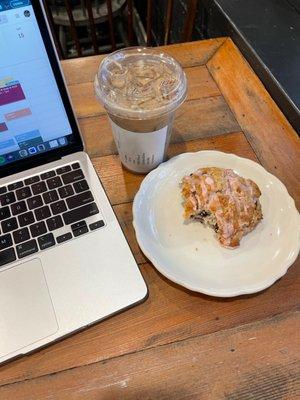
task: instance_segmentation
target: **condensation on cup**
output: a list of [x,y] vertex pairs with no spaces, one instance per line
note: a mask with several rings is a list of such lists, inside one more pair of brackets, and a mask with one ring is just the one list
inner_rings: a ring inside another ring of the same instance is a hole
[[159,53],[150,48],[132,47],[114,52],[107,56],[100,65],[99,70],[95,78],[95,92],[98,99],[104,106],[108,114],[111,124],[115,142],[123,165],[128,169],[137,173],[147,173],[156,167],[165,160],[167,147],[169,143],[175,111],[182,103],[186,97],[187,86],[185,74],[178,62],[171,57],[163,53]]

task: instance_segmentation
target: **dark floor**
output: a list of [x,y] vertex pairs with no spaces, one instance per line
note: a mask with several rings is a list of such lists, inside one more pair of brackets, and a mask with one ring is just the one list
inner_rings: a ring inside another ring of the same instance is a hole
[[202,0],[207,12],[208,36],[228,35],[232,37],[263,82],[274,99],[280,107],[296,130],[300,133],[300,4],[300,0]]

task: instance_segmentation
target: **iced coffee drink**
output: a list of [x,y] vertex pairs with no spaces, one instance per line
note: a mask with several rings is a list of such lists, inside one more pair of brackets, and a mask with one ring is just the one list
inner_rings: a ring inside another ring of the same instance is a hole
[[117,51],[108,56],[102,61],[95,79],[95,89],[97,97],[102,103],[107,111],[110,120],[115,141],[123,165],[132,171],[140,173],[146,173],[159,165],[165,158],[166,150],[169,142],[175,111],[184,100],[186,96],[186,77],[180,65],[172,58],[164,54],[155,52],[151,49],[143,48],[130,48]]

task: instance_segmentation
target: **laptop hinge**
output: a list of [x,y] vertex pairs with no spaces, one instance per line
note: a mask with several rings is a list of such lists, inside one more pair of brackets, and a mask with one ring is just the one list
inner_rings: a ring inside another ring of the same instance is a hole
[[44,165],[62,159],[62,157],[58,155],[56,155],[52,157],[47,157],[47,160],[43,159],[45,158],[38,160],[34,160],[37,161],[33,164],[32,162],[27,164],[26,162],[20,163],[14,165],[14,168],[0,170],[0,178],[2,178],[10,176],[15,174],[21,172]]

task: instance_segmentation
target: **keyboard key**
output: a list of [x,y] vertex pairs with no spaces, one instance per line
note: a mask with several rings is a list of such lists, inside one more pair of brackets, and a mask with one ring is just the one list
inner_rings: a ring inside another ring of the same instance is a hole
[[0,250],[3,250],[13,245],[12,241],[11,234],[6,234],[1,236],[0,237]]
[[11,214],[8,206],[0,208],[0,221],[8,218],[12,215]]
[[30,185],[32,184],[40,181],[40,177],[38,176],[35,176],[25,179],[25,185]]
[[0,194],[2,194],[6,193],[7,189],[4,185],[3,187],[0,187]]
[[58,176],[54,176],[56,177],[51,178],[46,181],[48,186],[49,190],[57,188],[61,186],[62,186],[62,182],[60,177]]
[[73,224],[72,223],[71,228],[75,237],[78,236],[83,235],[83,234],[88,232],[89,231],[85,221],[80,221]]
[[45,173],[41,174],[41,178],[42,180],[46,180],[55,176],[56,174],[54,170],[53,171],[49,171]]
[[59,198],[56,190],[52,190],[43,194],[43,198],[45,203],[48,204],[58,200]]
[[65,185],[69,184],[70,183],[84,179],[84,176],[82,170],[79,169],[62,175],[62,178]]
[[91,204],[86,205],[73,210],[67,212],[63,214],[63,218],[65,222],[65,224],[69,225],[93,215],[94,215],[100,212],[99,211],[96,204],[95,203],[91,203]]
[[33,211],[29,211],[29,212],[22,214],[18,216],[19,224],[22,227],[28,225],[29,225],[35,222],[33,213],[31,212]]
[[3,233],[6,233],[14,230],[18,228],[18,224],[16,218],[15,217],[2,221],[1,226],[2,224],[2,229]]
[[70,232],[67,233],[57,237],[57,239],[56,237],[57,243],[61,243],[69,240],[72,239],[73,236],[72,235]]
[[60,200],[60,201],[53,203],[50,205],[51,209],[53,215],[60,214],[68,210],[67,209],[67,208],[64,200]]
[[74,237],[77,237],[83,234],[88,232],[88,228],[86,222],[84,221],[82,221],[75,224],[71,225],[71,228],[73,232]]
[[52,233],[49,233],[45,235],[38,238],[39,245],[41,250],[44,250],[55,245],[55,242],[54,237]]
[[0,252],[0,266],[2,266],[8,263],[12,262],[16,260],[16,257],[15,252],[13,248],[10,248]]
[[80,206],[85,204],[93,202],[94,200],[92,193],[89,191],[67,198],[66,201],[69,208],[70,209],[72,209]]
[[103,227],[105,224],[103,220],[99,220],[99,221],[93,223],[89,225],[90,230],[93,230]]
[[78,222],[77,222],[71,225],[71,229],[74,230],[80,229],[81,228],[87,226],[85,221],[83,220]]
[[0,201],[2,206],[8,205],[13,203],[17,200],[16,199],[14,192],[9,192],[0,196]]
[[72,169],[75,170],[80,168],[80,164],[77,162],[72,164]]
[[61,228],[63,226],[63,222],[61,216],[57,215],[59,216],[52,217],[46,220],[47,226],[48,224],[48,229],[51,231]]
[[67,165],[68,166],[64,166],[57,169],[56,172],[58,174],[63,174],[67,172],[71,171],[71,166]]
[[66,185],[68,186],[64,186],[58,189],[59,194],[61,198],[65,198],[73,195],[74,193],[74,191],[71,185]]
[[35,195],[40,194],[47,191],[47,187],[45,182],[41,181],[41,182],[36,183],[31,186],[33,194]]
[[89,188],[88,184],[86,180],[82,180],[78,182],[75,182],[74,184],[74,188],[76,193],[78,193],[88,190]]
[[13,183],[9,185],[8,186],[8,190],[13,191],[11,190],[15,190],[24,186],[23,182],[21,181]]
[[20,189],[16,190],[16,195],[18,200],[26,199],[27,198],[31,196],[32,195],[30,187],[26,186],[28,187],[24,187]]
[[14,240],[16,244],[26,241],[30,239],[30,236],[29,231],[27,227],[23,228],[22,228],[14,232],[13,233]]
[[40,222],[34,224],[30,226],[30,230],[32,237],[35,237],[40,236],[46,233],[47,231],[46,225],[44,221],[40,221]]
[[21,201],[20,201],[11,205],[11,209],[12,215],[15,215],[23,213],[27,211],[27,207],[25,201],[23,200]]
[[23,243],[16,246],[17,253],[19,258],[23,258],[32,254],[38,251],[37,241],[34,239]]
[[37,195],[33,197],[28,199],[27,201],[28,207],[30,210],[39,207],[43,206],[43,201],[41,196],[39,195]]
[[39,208],[34,211],[35,215],[37,221],[43,220],[51,216],[51,212],[50,211],[49,206],[44,206],[40,208]]

